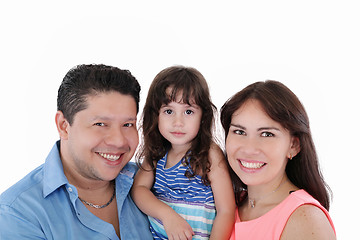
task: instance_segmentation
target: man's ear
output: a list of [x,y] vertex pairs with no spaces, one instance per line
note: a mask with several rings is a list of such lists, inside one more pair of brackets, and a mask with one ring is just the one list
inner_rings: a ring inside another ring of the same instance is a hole
[[56,113],[55,120],[57,128],[59,133],[60,139],[68,139],[68,129],[70,125],[68,121],[66,120],[62,111],[57,111]]

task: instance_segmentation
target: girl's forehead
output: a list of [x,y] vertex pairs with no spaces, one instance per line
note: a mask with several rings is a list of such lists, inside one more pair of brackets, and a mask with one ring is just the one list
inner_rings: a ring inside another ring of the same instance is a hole
[[168,87],[166,90],[166,94],[169,102],[174,102],[186,104],[191,105],[197,105],[195,98],[191,93],[192,92],[186,93],[185,93],[183,89],[177,89],[176,92],[174,91],[172,87]]

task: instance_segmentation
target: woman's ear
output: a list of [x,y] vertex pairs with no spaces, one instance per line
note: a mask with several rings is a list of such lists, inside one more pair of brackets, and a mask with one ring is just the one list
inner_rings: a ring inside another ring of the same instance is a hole
[[68,121],[66,120],[62,111],[57,111],[56,113],[55,120],[57,128],[59,133],[60,139],[67,139],[68,137],[68,128],[70,125]]
[[301,148],[300,141],[298,137],[292,137],[291,145],[290,150],[290,155],[292,159],[294,157],[300,152]]

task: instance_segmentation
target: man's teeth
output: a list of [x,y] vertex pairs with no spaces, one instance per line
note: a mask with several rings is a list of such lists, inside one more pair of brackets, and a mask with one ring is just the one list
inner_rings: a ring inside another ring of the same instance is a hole
[[120,155],[114,155],[103,153],[99,153],[99,155],[106,159],[110,161],[115,161],[119,159],[120,157]]
[[265,163],[253,162],[248,162],[240,161],[243,167],[244,166],[246,168],[257,169],[262,167]]

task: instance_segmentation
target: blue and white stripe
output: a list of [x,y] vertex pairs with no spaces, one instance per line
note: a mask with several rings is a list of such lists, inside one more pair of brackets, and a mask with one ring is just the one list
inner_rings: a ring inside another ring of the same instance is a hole
[[[157,162],[155,182],[152,191],[156,197],[171,207],[185,219],[190,225],[195,233],[194,239],[208,239],[210,236],[212,225],[216,215],[216,211],[214,201],[213,194],[210,186],[205,186],[201,180],[201,176],[197,175],[189,179],[185,175],[187,167],[183,165],[181,161],[171,168],[166,169],[167,154]],[[154,239],[167,239],[167,235],[161,222],[157,219],[150,217],[151,229],[153,233]]]

